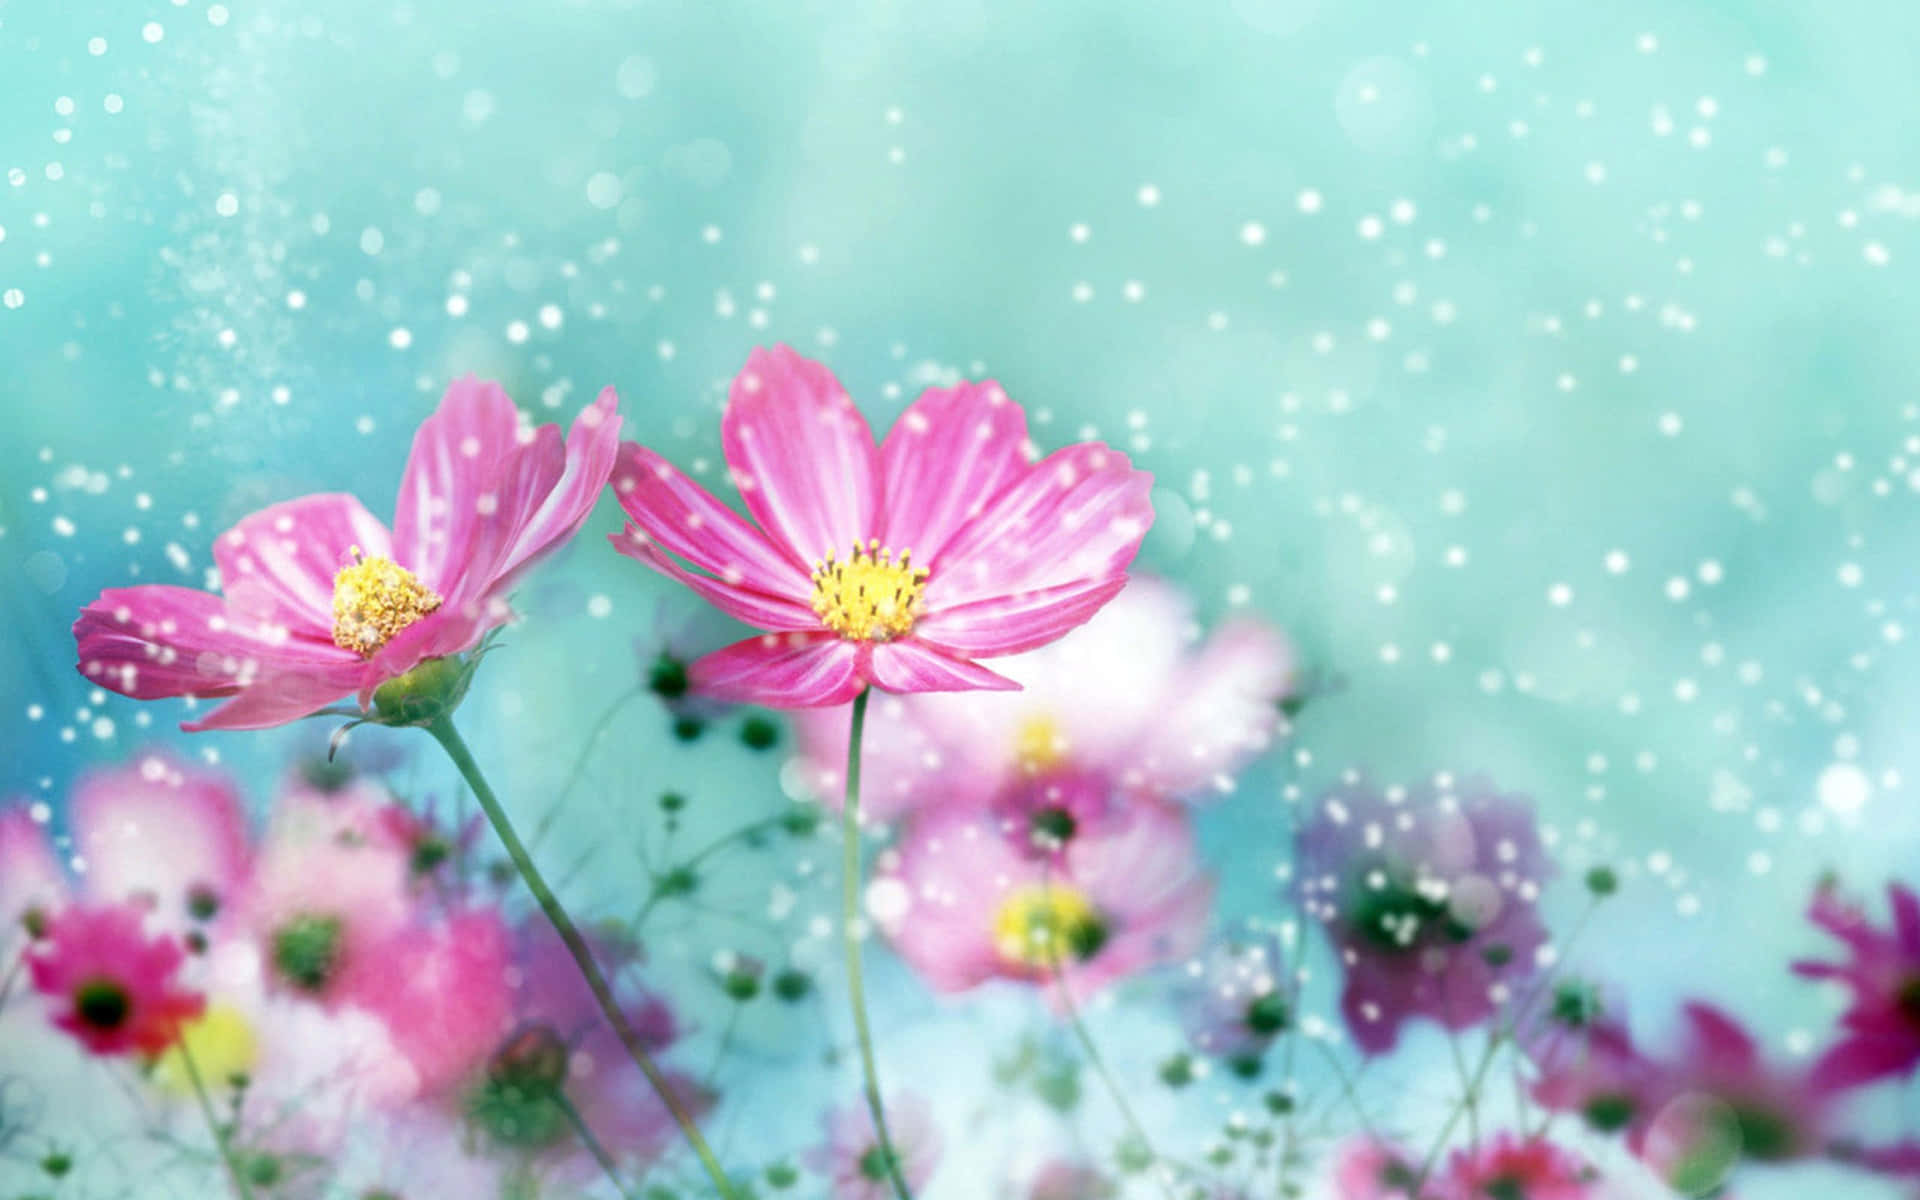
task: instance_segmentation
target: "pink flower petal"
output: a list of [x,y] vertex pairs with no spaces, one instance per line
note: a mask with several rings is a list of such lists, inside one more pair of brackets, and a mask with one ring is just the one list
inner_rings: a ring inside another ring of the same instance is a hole
[[66,902],[67,888],[63,873],[49,843],[46,830],[33,820],[26,806],[0,808],[0,951],[10,951],[16,933],[21,932],[20,919],[27,910],[37,906],[54,907]]
[[622,422],[617,412],[617,394],[610,386],[576,417],[565,442],[563,475],[535,508],[521,516],[519,531],[487,591],[505,591],[525,569],[572,537],[591,513],[613,470]]
[[754,351],[732,386],[722,428],[723,452],[744,500],[757,522],[782,542],[804,571],[833,551],[843,557],[874,534],[874,515],[879,486],[879,454],[866,421],[830,370],[782,345]]
[[1750,1065],[1757,1059],[1757,1048],[1749,1034],[1724,1012],[1708,1004],[1695,1002],[1684,1006],[1683,1013],[1700,1060],[1731,1069]]
[[1893,1038],[1853,1037],[1838,1043],[1823,1054],[1809,1075],[1809,1086],[1816,1092],[1831,1093],[1861,1087],[1890,1076],[1904,1074],[1914,1066],[1914,1056],[1911,1043],[1904,1039]]
[[229,611],[254,621],[275,624],[325,640],[331,637],[334,578],[339,569],[352,563],[350,551],[357,546],[365,556],[392,556],[391,540],[385,526],[351,495],[343,493],[309,495],[254,512],[216,540],[213,549]]
[[215,696],[231,694],[264,675],[307,669],[326,671],[360,663],[358,656],[326,640],[288,632],[285,628],[253,623],[231,616],[219,595],[164,584],[106,590],[82,611],[74,627],[81,673],[99,685],[140,700],[188,695]]
[[755,589],[687,571],[648,540],[646,532],[636,525],[629,524],[623,533],[609,535],[609,540],[618,552],[688,586],[722,611],[738,620],[762,629],[778,631],[819,630],[821,622],[811,608],[786,597],[771,595]]
[[865,686],[859,670],[859,653],[856,645],[831,634],[768,634],[742,641],[695,661],[688,670],[692,691],[724,701],[787,708],[816,707],[850,702]]
[[239,892],[250,858],[249,832],[240,796],[228,776],[179,762],[155,751],[122,768],[92,773],[83,778],[72,796],[72,823],[78,850],[87,863],[86,885],[94,897],[115,902],[142,897],[153,900],[162,919],[174,928],[184,928],[191,917],[191,901],[202,893],[222,907]]
[[233,698],[198,721],[184,722],[180,728],[189,732],[270,728],[308,716],[358,690],[369,669],[366,663],[356,662],[265,675],[255,680]]
[[[616,498],[633,523],[629,526],[628,541],[637,527],[648,541],[730,585],[743,585],[771,595],[808,598],[813,590],[808,571],[718,500],[649,449],[628,442],[622,445],[612,481]],[[616,538],[616,549],[629,553]]]
[[1159,719],[1153,722],[1138,757],[1147,783],[1161,794],[1179,797],[1221,784],[1243,760],[1268,748],[1280,724],[1279,702],[1292,691],[1297,660],[1293,645],[1278,630],[1252,621],[1239,621],[1219,628],[1196,660],[1184,666]]
[[953,535],[1030,464],[1031,452],[1023,408],[1010,400],[998,384],[989,381],[926,390],[895,422],[880,449],[884,494],[877,536],[894,551],[910,550],[922,563],[933,561]]
[[863,674],[877,687],[894,693],[949,692],[975,690],[1019,690],[1020,685],[977,664],[910,641],[873,644]]
[[935,611],[916,623],[915,637],[964,656],[992,657],[1021,653],[1048,644],[1087,621],[1122,590],[1128,581],[1124,574],[1083,580],[1035,591],[993,597]]
[[1134,470],[1125,455],[1096,442],[1068,446],[1029,468],[951,539],[937,560],[926,563],[932,572],[924,599],[930,613],[980,599],[1030,592],[1120,573],[1129,565],[1152,520],[1150,474]]
[[396,509],[394,536],[395,559],[449,602],[484,593],[507,560],[523,523],[539,506],[565,472],[565,453],[557,427],[525,430],[516,407],[500,386],[468,376],[450,386],[439,408],[418,429],[403,477]]
[[1889,898],[1895,931],[1904,950],[1911,955],[1920,956],[1920,897],[1913,891],[1896,883],[1889,885]]

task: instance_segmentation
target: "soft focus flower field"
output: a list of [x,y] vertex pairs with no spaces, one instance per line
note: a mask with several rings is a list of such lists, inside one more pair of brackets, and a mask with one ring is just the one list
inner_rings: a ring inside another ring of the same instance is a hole
[[311,6],[160,0],[111,14],[0,0],[0,564],[0,1198],[988,1200],[1912,1200],[1920,1195],[1920,828],[1908,795],[1920,422],[1908,292],[1912,15],[1867,5],[1515,10],[1240,0],[1153,12],[1084,3],[753,6],[590,0],[485,21],[439,0]]

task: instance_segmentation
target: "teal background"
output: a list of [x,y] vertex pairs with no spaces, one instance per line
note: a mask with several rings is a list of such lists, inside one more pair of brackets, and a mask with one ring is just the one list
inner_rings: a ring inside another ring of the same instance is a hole
[[[1098,434],[1157,474],[1160,518],[1142,562],[1192,588],[1210,617],[1243,607],[1285,625],[1324,682],[1290,749],[1202,819],[1228,913],[1272,913],[1295,781],[1308,792],[1352,767],[1384,780],[1478,770],[1537,797],[1571,868],[1614,862],[1629,881],[1575,953],[1629,990],[1638,1025],[1657,1040],[1679,996],[1709,994],[1752,1018],[1783,1057],[1823,1038],[1839,999],[1788,978],[1784,961],[1819,945],[1799,917],[1813,879],[1833,868],[1863,892],[1920,862],[1911,741],[1920,429],[1912,272],[1920,149],[1911,134],[1920,10],[1884,3],[1419,3],[1246,0],[1175,5],[946,3],[110,4],[0,0],[0,677],[0,789],[57,801],[76,771],[164,740],[260,777],[315,733],[178,735],[179,707],[101,696],[71,670],[70,620],[103,585],[205,581],[212,536],[258,505],[314,490],[350,490],[387,512],[414,426],[457,372],[499,375],[524,405],[562,420],[612,383],[632,435],[716,481],[718,402],[751,345],[783,339],[828,361],[881,426],[923,386],[956,373],[1000,378],[1050,445]],[[636,679],[632,644],[693,602],[604,548],[612,504],[521,597],[530,619],[488,663],[465,720],[515,810],[536,816],[596,717]],[[601,848],[568,886],[588,910],[625,908],[635,883],[619,842],[668,786],[696,798],[690,823],[718,831],[779,804],[776,764],[721,736],[684,748],[640,705],[552,835],[555,858]],[[816,1100],[851,1098],[805,1026],[762,1029],[731,1071],[720,1140],[771,1157],[811,1138]],[[965,1039],[1045,1026],[1015,993],[938,1006],[878,953],[882,1034],[904,1061],[951,1061],[952,1112],[980,1101]],[[1110,1013],[1118,1069],[1142,1080],[1172,1043],[1168,1016],[1143,1000]],[[1895,1193],[1812,1168],[1741,1185],[1743,1197]],[[692,921],[655,949],[662,973],[695,976],[724,934]],[[1220,1090],[1144,1101],[1156,1123],[1201,1127],[1243,1100]],[[1914,1101],[1877,1094],[1860,1119],[1889,1128]],[[1397,1078],[1418,1102],[1431,1045],[1417,1043]],[[805,944],[801,917],[753,937]],[[416,745],[417,771],[451,789],[443,767]]]

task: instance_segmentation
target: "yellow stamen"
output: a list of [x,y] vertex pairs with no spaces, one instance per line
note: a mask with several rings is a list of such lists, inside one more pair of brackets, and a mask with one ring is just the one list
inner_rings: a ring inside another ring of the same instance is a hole
[[811,607],[829,629],[846,639],[856,641],[890,641],[908,634],[922,610],[922,595],[930,572],[910,565],[910,551],[902,551],[896,562],[893,552],[872,539],[864,547],[856,545],[850,558],[841,563],[832,552],[812,570],[814,589]]
[[351,549],[354,562],[338,571],[334,579],[332,639],[336,645],[370,658],[393,637],[442,605],[442,598],[424,585],[409,571],[384,556],[365,557],[357,545]]
[[1002,903],[993,918],[994,943],[1002,958],[1013,965],[1050,969],[1060,964],[1089,959],[1106,943],[1109,931],[1097,908],[1085,894],[1067,885],[1030,886],[1012,892]]
[[1066,756],[1068,745],[1067,740],[1057,721],[1049,714],[1042,712],[1030,716],[1016,728],[1014,749],[1016,761],[1029,772],[1037,773],[1046,771],[1060,764]]

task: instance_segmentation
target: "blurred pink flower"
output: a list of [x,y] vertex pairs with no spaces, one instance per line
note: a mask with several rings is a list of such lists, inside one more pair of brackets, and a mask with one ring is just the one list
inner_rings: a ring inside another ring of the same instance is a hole
[[1537,910],[1539,890],[1555,871],[1540,842],[1530,801],[1497,793],[1484,782],[1378,791],[1356,782],[1325,794],[1299,837],[1298,890],[1305,912],[1324,923],[1347,972],[1341,1004],[1348,1028],[1364,1053],[1375,1056],[1393,1049],[1405,1021],[1424,1016],[1451,1030],[1467,1029],[1494,1016],[1504,990],[1532,974],[1548,933]]
[[1419,1168],[1413,1157],[1396,1146],[1373,1138],[1356,1138],[1345,1143],[1336,1150],[1333,1161],[1332,1178],[1335,1200],[1406,1200],[1419,1173]]
[[1831,1094],[1813,1087],[1806,1072],[1779,1068],[1763,1061],[1753,1037],[1726,1012],[1705,1003],[1689,1003],[1682,1010],[1684,1028],[1678,1055],[1660,1060],[1652,1120],[1634,1129],[1630,1144],[1668,1179],[1688,1185],[1718,1183],[1718,1179],[1680,1178],[1723,1155],[1698,1153],[1702,1145],[1727,1145],[1739,1160],[1779,1164],[1826,1151],[1833,1108]]
[[[1297,657],[1291,642],[1276,629],[1250,618],[1235,618],[1199,644],[1191,600],[1173,584],[1137,575],[1104,609],[1059,641],[999,662],[998,669],[1024,689],[1019,696],[947,695],[877,698],[870,711],[862,778],[862,810],[883,821],[932,805],[993,806],[1013,820],[1054,809],[1083,822],[1100,819],[1128,794],[1186,797],[1230,789],[1235,772],[1274,743],[1283,723],[1279,705],[1297,686]],[[795,721],[810,784],[824,802],[837,807],[841,800],[849,717],[842,709],[801,714]]]
[[[1017,852],[990,819],[958,811],[932,812],[913,824],[897,849],[884,854],[869,893],[869,909],[895,948],[938,991],[960,991],[995,978],[1050,984],[1059,975],[1078,1003],[1119,978],[1196,953],[1203,939],[1214,887],[1202,871],[1187,815],[1171,806],[1142,801],[1117,825],[1074,839],[1057,860],[1034,859]],[[1049,986],[1049,999],[1059,1006],[1063,999]]]
[[[808,1154],[807,1163],[826,1178],[832,1200],[891,1200],[894,1194],[885,1150],[878,1144],[873,1118],[865,1102],[830,1111],[825,1118],[826,1141]],[[926,1100],[914,1092],[892,1095],[885,1104],[888,1130],[901,1173],[909,1188],[916,1192],[925,1187],[939,1165],[944,1143]]]
[[612,481],[631,523],[611,540],[618,551],[692,588],[722,611],[768,632],[706,656],[688,668],[692,690],[722,700],[792,708],[844,704],[869,685],[894,693],[1014,688],[1015,684],[974,662],[1036,648],[1086,620],[1116,593],[1151,520],[1150,475],[1133,469],[1125,455],[1100,443],[1078,443],[1034,464],[1023,412],[995,383],[966,383],[924,391],[877,448],[866,421],[829,370],[783,345],[754,351],[733,384],[721,428],[724,455],[756,529],[648,448],[624,444]]
[[1911,1074],[1920,1062],[1920,895],[1895,883],[1888,890],[1892,924],[1885,931],[1870,924],[1860,909],[1845,904],[1831,885],[1819,888],[1809,912],[1810,920],[1846,944],[1851,959],[1844,963],[1801,961],[1792,968],[1803,977],[1839,981],[1852,992],[1852,1003],[1840,1020],[1847,1033],[1821,1056],[1813,1071],[1812,1086],[1827,1091],[1857,1087],[1883,1079]]
[[1588,1200],[1595,1197],[1596,1173],[1574,1154],[1540,1137],[1524,1138],[1511,1132],[1501,1132],[1482,1142],[1476,1149],[1457,1149],[1450,1158],[1448,1168],[1435,1187],[1436,1200],[1486,1200],[1492,1196],[1503,1200]]
[[158,750],[145,752],[127,766],[83,775],[72,795],[70,819],[77,852],[86,865],[84,884],[89,897],[108,901],[144,899],[164,928],[182,930],[215,919],[243,889],[251,865],[250,833],[239,790],[227,773],[186,764]]
[[1190,1043],[1198,1052],[1222,1059],[1237,1068],[1257,1067],[1267,1048],[1293,1019],[1284,952],[1278,938],[1269,933],[1246,938],[1224,938],[1214,941],[1199,957],[1185,965],[1176,989],[1175,1004]]
[[258,943],[272,979],[282,988],[331,1005],[349,1001],[348,983],[377,971],[380,959],[418,913],[408,852],[397,840],[383,835],[388,827],[380,814],[386,804],[373,793],[334,796],[296,791],[281,796],[257,855],[254,873],[241,904],[240,921]]
[[27,804],[0,808],[0,951],[10,963],[12,947],[25,940],[27,920],[42,921],[67,900],[67,882],[42,825],[32,817]]
[[1534,1060],[1536,1076],[1531,1095],[1545,1110],[1578,1114],[1597,1133],[1624,1133],[1636,1141],[1654,1116],[1659,1075],[1656,1066],[1636,1051],[1624,1022],[1605,1015],[1582,1028],[1539,1033],[1527,1040],[1525,1048]]
[[375,688],[427,660],[464,652],[511,615],[504,597],[528,567],[569,539],[588,516],[612,468],[620,421],[611,389],[580,414],[563,446],[558,426],[528,427],[500,387],[468,377],[452,384],[436,413],[420,427],[402,479],[392,532],[349,494],[312,494],[258,511],[218,538],[213,549],[225,595],[160,584],[108,589],[84,609],[74,626],[81,674],[102,686],[138,699],[184,696],[233,698],[184,729],[258,729],[296,720],[353,693],[365,709]]
[[343,964],[340,994],[345,1000],[375,1014],[386,1024],[395,1045],[418,1073],[420,1096],[434,1096],[471,1079],[482,1067],[508,1029],[511,1016],[509,933],[498,911],[478,907],[437,922],[406,927]]
[[1098,1168],[1068,1160],[1053,1160],[1044,1164],[1035,1174],[1028,1186],[1026,1200],[1111,1200],[1119,1194],[1117,1184]]
[[75,1036],[91,1053],[158,1055],[178,1037],[182,1024],[198,1015],[204,1009],[204,997],[183,987],[178,978],[186,954],[173,937],[151,935],[143,930],[144,913],[137,904],[71,905],[51,916],[42,937],[30,947],[27,962],[33,984],[47,998],[53,1023]]

